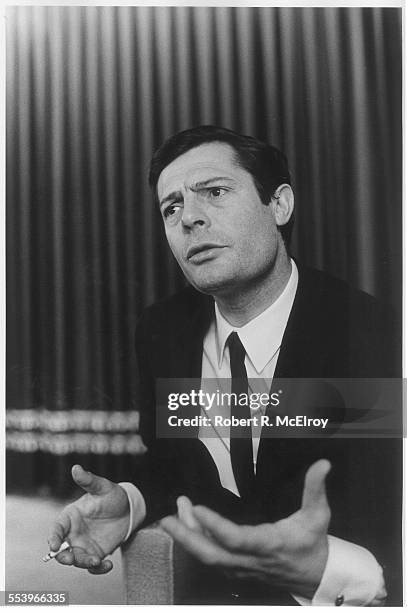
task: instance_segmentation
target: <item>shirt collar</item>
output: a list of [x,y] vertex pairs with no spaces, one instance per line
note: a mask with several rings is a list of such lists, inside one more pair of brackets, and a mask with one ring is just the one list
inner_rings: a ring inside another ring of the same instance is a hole
[[291,275],[282,293],[269,307],[242,327],[234,327],[222,316],[215,302],[215,317],[216,325],[215,332],[217,355],[219,367],[222,367],[226,342],[232,330],[237,332],[249,358],[259,375],[280,347],[297,288],[298,282],[298,271],[295,262],[291,259]]

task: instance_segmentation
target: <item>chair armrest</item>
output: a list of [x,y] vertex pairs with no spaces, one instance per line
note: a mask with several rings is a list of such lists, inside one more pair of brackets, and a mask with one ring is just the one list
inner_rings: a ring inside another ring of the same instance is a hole
[[140,530],[130,538],[122,547],[123,566],[126,589],[127,603],[143,605],[169,605],[183,602],[189,598],[191,586],[194,582],[191,576],[197,570],[197,565],[180,547],[176,545],[171,537],[159,527],[154,525]]

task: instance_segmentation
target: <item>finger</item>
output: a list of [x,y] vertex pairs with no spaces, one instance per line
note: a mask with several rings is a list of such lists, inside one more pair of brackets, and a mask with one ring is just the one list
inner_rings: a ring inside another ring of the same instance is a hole
[[62,565],[73,565],[79,568],[87,569],[91,574],[104,574],[109,572],[113,567],[113,563],[109,560],[100,560],[97,556],[91,555],[87,555],[76,548],[72,551],[63,551],[54,558]]
[[62,543],[66,538],[71,528],[71,523],[69,515],[63,511],[52,525],[49,531],[48,536],[48,543],[51,551],[56,552],[60,547]]
[[113,485],[108,479],[96,475],[88,471],[86,471],[78,464],[73,466],[71,471],[73,479],[82,489],[93,495],[102,495],[109,492]]
[[201,527],[211,534],[222,546],[234,552],[249,553],[255,553],[263,542],[263,537],[262,532],[254,527],[238,525],[206,507],[202,506],[194,506],[193,512]]
[[184,496],[180,496],[177,500],[178,516],[181,521],[188,527],[191,529],[198,529],[200,528],[199,524],[195,518],[193,514],[193,505],[189,499]]
[[95,575],[100,575],[105,574],[112,570],[113,566],[113,564],[111,560],[103,560],[98,566],[94,567],[88,569],[88,572]]
[[98,555],[94,554],[90,554],[86,552],[86,551],[79,547],[73,547],[73,552],[74,558],[73,565],[79,568],[88,569],[98,568],[102,564],[102,559]]
[[305,477],[302,501],[302,510],[312,513],[318,510],[329,510],[328,500],[326,494],[326,489],[325,482],[327,475],[331,469],[331,465],[329,461],[325,459],[321,459],[314,463],[308,470]]
[[75,560],[73,551],[71,550],[67,550],[62,552],[55,557],[55,560],[59,563],[63,565],[74,565],[74,560]]
[[194,556],[204,564],[227,567],[242,567],[240,568],[250,567],[250,560],[240,555],[234,555],[224,549],[215,542],[200,532],[192,530],[186,526],[178,519],[174,517],[165,517],[160,523],[163,529],[172,536],[174,540],[180,544],[185,550]]

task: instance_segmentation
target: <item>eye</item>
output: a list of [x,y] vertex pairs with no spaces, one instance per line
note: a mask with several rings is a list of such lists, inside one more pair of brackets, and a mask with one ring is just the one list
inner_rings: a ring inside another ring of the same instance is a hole
[[178,204],[174,204],[170,205],[164,209],[162,214],[165,219],[172,217],[177,213],[180,208],[180,205]]
[[225,188],[219,187],[212,187],[208,189],[208,192],[211,197],[215,199],[217,199],[221,197],[225,194],[227,190]]
[[182,208],[183,208],[182,204],[172,203],[167,206],[162,212],[163,219],[164,223],[168,226],[174,226],[178,224],[181,218],[182,214]]

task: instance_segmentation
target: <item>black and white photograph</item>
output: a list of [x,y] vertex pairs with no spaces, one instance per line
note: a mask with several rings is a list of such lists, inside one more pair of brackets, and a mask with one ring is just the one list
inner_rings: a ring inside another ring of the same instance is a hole
[[403,263],[402,2],[327,4],[283,3],[257,6],[148,5],[9,5],[3,9],[5,36],[6,320],[5,605],[120,605],[403,606],[402,519],[403,486],[402,367]]

